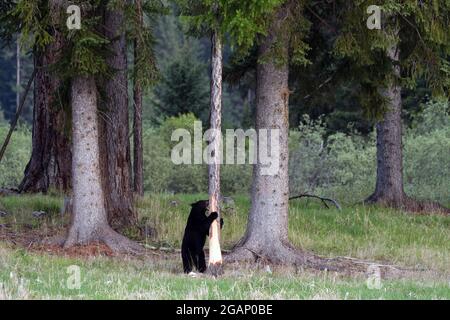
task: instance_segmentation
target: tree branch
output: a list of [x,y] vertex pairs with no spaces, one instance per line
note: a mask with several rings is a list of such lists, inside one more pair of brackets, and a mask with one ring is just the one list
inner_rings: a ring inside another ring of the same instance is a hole
[[29,80],[25,91],[22,97],[22,99],[18,108],[14,119],[12,123],[11,124],[10,129],[4,142],[0,151],[0,163],[3,158],[4,154],[9,143],[13,132],[14,131],[23,108],[27,97],[37,72],[37,69],[34,69],[32,74]]
[[289,201],[302,198],[313,198],[321,200],[327,209],[329,209],[329,207],[327,203],[327,201],[333,203],[333,204],[337,209],[341,211],[342,209],[340,205],[336,200],[329,198],[322,197],[314,195],[306,194],[303,194],[289,198]]

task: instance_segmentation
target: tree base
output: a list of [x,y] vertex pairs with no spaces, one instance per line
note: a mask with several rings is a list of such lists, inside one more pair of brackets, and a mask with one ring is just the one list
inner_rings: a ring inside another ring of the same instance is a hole
[[244,244],[237,247],[229,254],[225,256],[225,261],[228,263],[244,262],[257,263],[266,263],[276,265],[290,265],[322,271],[334,271],[339,272],[344,270],[348,270],[348,262],[345,266],[337,260],[324,258],[305,252],[295,248],[289,244],[281,244],[276,247],[272,246],[269,248],[261,246],[256,247],[246,244]]
[[414,199],[409,197],[405,194],[401,197],[396,199],[389,198],[383,195],[379,195],[375,193],[365,200],[364,203],[370,205],[378,205],[391,208],[402,210],[413,213],[424,214],[437,214],[450,215],[450,209],[445,207],[440,204],[436,202],[430,201],[422,201]]
[[208,267],[205,273],[214,277],[216,277],[220,276],[224,274],[223,266],[222,262],[217,263],[208,265]]
[[139,255],[144,254],[145,250],[142,246],[137,243],[118,233],[109,227],[106,227],[101,230],[102,231],[96,232],[88,239],[80,239],[76,232],[70,232],[67,238],[64,243],[63,247],[66,249],[78,245],[86,245],[93,242],[99,242],[103,243],[111,249],[114,253],[121,254],[126,254]]

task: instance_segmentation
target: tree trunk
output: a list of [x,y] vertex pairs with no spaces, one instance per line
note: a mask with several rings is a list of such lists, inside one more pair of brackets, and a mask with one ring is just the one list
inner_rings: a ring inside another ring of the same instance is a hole
[[[134,154],[133,160],[134,180],[134,192],[141,197],[144,195],[143,176],[143,147],[142,116],[143,111],[142,100],[143,97],[141,85],[135,79],[134,90],[134,131],[133,138],[134,146],[133,150]],[[143,21],[142,4],[141,0],[136,0],[136,8],[140,26],[143,26]],[[140,45],[138,40],[134,42],[134,57],[135,65],[136,67],[136,62],[139,58]]]
[[73,80],[71,92],[73,133],[73,160],[72,164],[73,186],[73,206],[72,223],[65,246],[68,247],[78,244],[87,244],[91,242],[100,240],[104,229],[108,228],[104,194],[101,181],[100,158],[98,134],[97,105],[97,98],[96,85],[93,78],[86,78],[78,77]]
[[[282,20],[288,13],[288,6],[282,6],[278,13],[259,49],[257,71],[257,88],[256,127],[259,139],[258,148],[259,155],[257,164],[254,166],[252,192],[252,204],[245,235],[229,258],[230,260],[251,259],[263,258],[276,263],[282,263],[298,261],[298,256],[288,243],[288,207],[289,203],[288,150],[289,119],[288,112],[289,99],[288,78],[288,55],[289,37],[286,31],[282,26]],[[261,136],[267,134],[261,129],[267,129],[269,136],[267,150],[279,158],[279,164],[274,174],[266,175],[261,160]],[[270,136],[279,140],[279,155],[273,143]],[[276,43],[279,49],[275,58],[272,50]],[[275,60],[284,62],[278,64]],[[260,61],[265,57],[265,62]]]
[[[376,127],[377,133],[377,177],[375,193],[368,199],[368,202],[378,202],[397,207],[401,207],[406,198],[403,187],[403,161],[402,130],[402,110],[401,87],[397,84],[393,83],[386,89],[383,92],[384,97],[389,101],[389,110],[385,113],[383,121],[379,122]],[[395,46],[387,53],[394,63],[399,61],[399,48]],[[400,70],[399,66],[395,66],[395,75],[400,77]]]
[[[389,102],[389,110],[385,113],[383,121],[379,122],[376,126],[377,134],[377,174],[375,191],[365,202],[369,204],[379,204],[412,212],[450,214],[450,209],[443,206],[438,203],[430,201],[419,201],[407,196],[404,191],[403,176],[403,148],[402,137],[403,137],[401,88],[398,84],[394,83],[382,92],[384,96]],[[400,77],[399,54],[399,46],[395,46],[388,51],[389,58],[394,62],[394,72],[396,77]]]
[[114,229],[123,228],[135,224],[137,219],[134,212],[132,203],[133,197],[132,188],[131,163],[129,133],[128,92],[126,41],[123,30],[123,11],[105,9],[105,35],[111,42],[109,49],[111,53],[107,59],[107,63],[114,73],[111,78],[106,80],[104,86],[105,99],[104,103],[105,109],[101,118],[101,154],[102,174],[105,186],[106,201],[109,222]]
[[220,37],[215,31],[212,37],[212,63],[211,90],[211,100],[210,127],[212,134],[209,138],[209,147],[211,151],[212,162],[209,165],[209,200],[210,212],[215,212],[219,213],[219,217],[211,225],[209,239],[209,259],[208,272],[216,276],[222,273],[222,257],[220,243],[220,210],[219,206],[220,188],[220,160],[222,151],[221,136],[222,99],[222,45]]
[[[68,192],[71,187],[70,171],[71,165],[71,147],[69,129],[70,118],[64,108],[59,93],[61,82],[59,77],[48,69],[61,58],[61,50],[64,45],[64,37],[58,30],[53,30],[54,41],[42,52],[35,52],[35,67],[37,71],[34,90],[33,128],[32,137],[32,153],[31,158],[25,170],[24,177],[19,187],[20,192],[45,193],[51,188],[61,192]],[[60,12],[57,1],[50,1],[50,9],[54,12]],[[52,19],[60,19],[55,15]]]
[[20,38],[18,35],[16,46],[16,95],[16,112],[18,109],[20,104],[21,88],[21,53],[20,42]]
[[99,130],[97,112],[97,93],[95,80],[91,77],[77,77],[72,80],[71,90],[73,158],[72,167],[73,193],[73,208],[71,225],[65,245],[66,249],[75,245],[86,245],[93,242],[103,242],[116,252],[139,252],[141,247],[113,231],[108,224],[105,194],[103,187],[100,161]]

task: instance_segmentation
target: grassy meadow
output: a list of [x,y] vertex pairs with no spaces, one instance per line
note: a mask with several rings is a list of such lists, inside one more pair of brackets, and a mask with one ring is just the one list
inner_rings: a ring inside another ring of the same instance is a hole
[[[343,299],[450,299],[450,218],[439,216],[415,216],[392,210],[360,206],[345,207],[342,211],[324,208],[313,200],[296,200],[291,203],[289,234],[292,243],[301,248],[325,257],[349,257],[394,266],[406,271],[382,280],[382,286],[377,289],[369,288],[366,275],[345,275],[332,272],[317,272],[303,269],[246,265],[242,266],[230,265],[226,267],[225,275],[217,280],[206,277],[192,278],[182,274],[181,261],[178,252],[169,250],[179,248],[189,210],[189,204],[206,196],[202,195],[149,195],[137,202],[142,230],[148,230],[146,238],[135,230],[126,230],[127,235],[149,247],[165,249],[150,252],[144,257],[113,257],[101,254],[92,257],[69,254],[34,247],[39,238],[61,233],[69,218],[61,214],[62,199],[56,195],[38,196],[0,197],[0,210],[8,214],[0,219],[0,299],[30,298],[107,299]],[[235,205],[224,209],[223,247],[230,250],[243,234],[250,203],[246,197],[235,196]],[[80,269],[81,288],[69,290],[67,283],[70,273],[67,268],[74,265]],[[42,217],[35,217],[31,214],[36,211],[46,212]]]

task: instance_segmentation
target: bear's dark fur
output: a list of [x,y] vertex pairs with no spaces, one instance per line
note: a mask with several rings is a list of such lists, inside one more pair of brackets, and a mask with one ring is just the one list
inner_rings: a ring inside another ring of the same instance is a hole
[[[209,234],[210,227],[213,221],[217,219],[218,213],[214,212],[207,216],[206,215],[208,209],[209,201],[203,200],[204,201],[199,201],[191,205],[192,208],[186,226],[182,244],[182,256],[184,272],[188,274],[188,273],[192,272],[194,266],[201,273],[206,272],[206,265],[205,256],[203,248],[206,242],[206,238]],[[223,219],[221,219],[221,228],[223,225]]]

